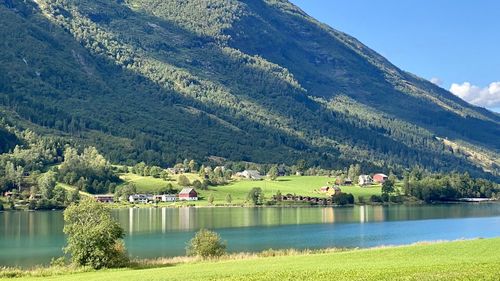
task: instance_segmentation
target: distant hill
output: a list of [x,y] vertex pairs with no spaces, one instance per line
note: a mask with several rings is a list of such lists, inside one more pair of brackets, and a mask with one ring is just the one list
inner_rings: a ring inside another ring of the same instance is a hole
[[130,163],[137,161],[165,165],[189,158],[203,160],[211,156],[244,161],[293,164],[300,159],[327,168],[341,168],[353,162],[361,162],[368,168],[385,167],[397,169],[418,165],[431,170],[461,170],[476,175],[498,179],[500,172],[500,116],[487,110],[473,106],[429,82],[399,69],[384,58],[352,37],[318,22],[287,1],[275,0],[182,0],[0,0],[0,117],[22,128],[30,128],[42,134],[60,135],[96,146],[115,162]]

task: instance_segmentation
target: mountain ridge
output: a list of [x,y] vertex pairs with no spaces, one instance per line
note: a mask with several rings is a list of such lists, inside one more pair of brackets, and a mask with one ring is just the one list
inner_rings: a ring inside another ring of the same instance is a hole
[[[4,112],[11,111],[40,129],[49,128],[86,143],[97,145],[115,162],[143,161],[166,165],[188,157],[203,158],[214,155],[233,160],[263,162],[293,162],[305,158],[313,165],[340,167],[352,162],[362,162],[369,166],[382,166],[398,169],[418,164],[430,169],[466,170],[479,175],[498,176],[499,127],[500,115],[467,104],[443,89],[399,69],[352,37],[317,22],[287,1],[232,1],[228,0],[184,1],[131,0],[127,1],[27,1],[3,0],[0,4],[3,27],[0,34],[7,39],[3,46],[6,51],[0,61],[9,63],[0,73],[0,95]],[[485,151],[493,160],[484,165],[438,140],[448,138],[471,150]],[[13,21],[20,32],[16,39],[12,33]],[[303,19],[289,18],[290,13]],[[38,70],[26,70],[28,65]]]

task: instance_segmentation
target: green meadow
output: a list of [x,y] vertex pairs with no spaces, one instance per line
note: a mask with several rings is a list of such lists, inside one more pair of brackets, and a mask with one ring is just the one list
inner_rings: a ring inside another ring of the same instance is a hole
[[[267,179],[259,181],[245,180],[234,180],[228,184],[219,186],[211,186],[206,190],[197,190],[201,200],[194,204],[201,205],[208,205],[206,200],[210,195],[214,195],[214,204],[226,204],[226,195],[231,194],[233,204],[241,204],[245,202],[248,193],[252,188],[257,187],[262,189],[266,198],[270,198],[279,191],[283,194],[292,194],[319,197],[326,197],[328,195],[319,191],[321,187],[333,182],[335,178],[323,176],[288,176],[280,177],[274,181]],[[139,193],[152,193],[156,192],[170,183],[174,188],[181,189],[177,182],[178,175],[173,175],[169,181],[166,181],[148,176],[141,176],[134,174],[129,173],[120,175],[122,180],[135,184]],[[352,193],[357,200],[358,196],[362,196],[368,198],[372,195],[380,195],[381,191],[380,185],[375,185],[368,187],[362,187],[355,185],[351,186],[340,187],[344,193]],[[186,173],[185,175],[192,181],[198,179],[198,175]]]
[[315,254],[299,254],[286,256],[266,257],[251,256],[217,261],[188,262],[170,263],[150,268],[106,270],[95,272],[77,273],[46,277],[26,277],[13,280],[63,280],[67,281],[92,280],[137,280],[144,281],[167,280],[304,280],[318,281],[325,280],[458,280],[499,280],[500,264],[500,238],[428,244],[422,244],[408,246],[355,250],[340,252],[330,252]]

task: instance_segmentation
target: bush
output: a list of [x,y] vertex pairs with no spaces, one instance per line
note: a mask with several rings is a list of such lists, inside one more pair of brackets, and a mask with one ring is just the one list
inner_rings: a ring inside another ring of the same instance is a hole
[[2,202],[0,200],[0,211],[4,211],[4,207]]
[[341,205],[354,204],[354,196],[350,193],[340,193],[332,196],[332,201],[334,204]]
[[376,195],[372,195],[370,198],[370,202],[375,203],[380,203],[384,201],[382,199],[381,196]]
[[389,194],[385,193],[382,193],[381,198],[383,202],[389,202]]
[[215,258],[223,256],[226,252],[226,246],[225,242],[222,242],[220,236],[216,233],[212,231],[204,229],[202,229],[196,233],[195,237],[191,239],[186,249],[189,256],[198,256],[204,258]]
[[66,261],[65,257],[61,257],[57,258],[52,258],[50,264],[51,267],[62,267],[66,266]]
[[389,197],[389,201],[395,203],[403,203],[403,197],[399,195],[392,195]]
[[366,200],[364,196],[358,196],[358,202],[361,204],[365,204],[366,202]]

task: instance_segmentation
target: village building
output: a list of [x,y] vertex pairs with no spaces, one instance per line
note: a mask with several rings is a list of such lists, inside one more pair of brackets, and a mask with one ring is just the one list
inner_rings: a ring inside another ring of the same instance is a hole
[[353,183],[352,179],[348,178],[347,177],[344,181],[344,185],[352,185]]
[[245,170],[245,171],[237,173],[236,174],[237,177],[240,177],[245,178],[251,180],[262,180],[263,178],[259,171],[255,170]]
[[198,195],[194,188],[183,188],[179,194],[179,200],[182,201],[197,201],[198,199]]
[[360,175],[358,181],[359,185],[363,186],[365,185],[369,185],[373,183],[373,178],[372,180],[371,176],[367,175]]
[[373,175],[373,181],[379,183],[384,183],[388,178],[388,176],[384,174],[380,173]]
[[177,201],[177,195],[175,194],[165,194],[161,195],[161,201],[164,202],[173,202]]
[[186,171],[185,170],[184,168],[179,168],[173,167],[175,168],[167,168],[167,171],[171,174],[182,174]]
[[148,203],[150,199],[155,199],[151,197],[153,196],[151,195],[139,194],[129,195],[129,202],[132,203],[140,203],[144,204]]
[[93,196],[96,201],[103,203],[113,203],[114,201],[114,195],[112,194],[107,194],[105,195],[95,195]]

